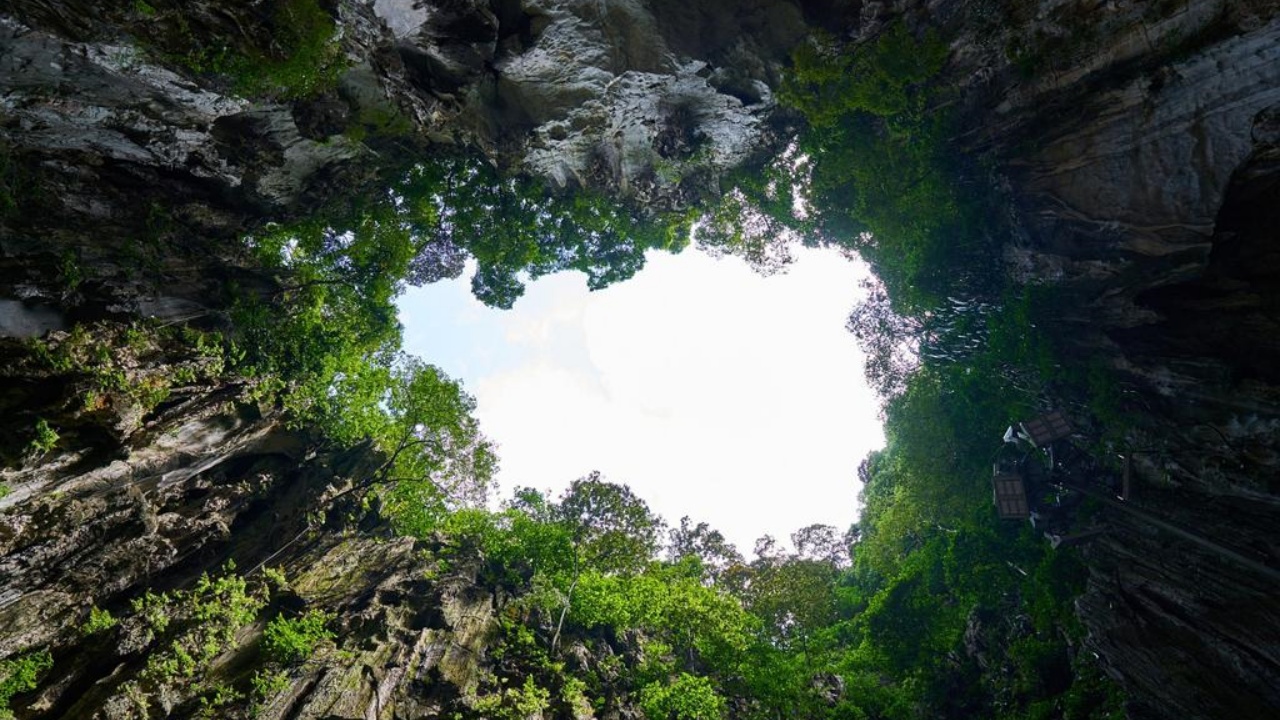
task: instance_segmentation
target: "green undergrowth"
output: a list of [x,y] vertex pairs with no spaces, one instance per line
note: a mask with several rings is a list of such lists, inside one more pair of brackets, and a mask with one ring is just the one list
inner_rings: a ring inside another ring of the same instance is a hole
[[301,663],[311,657],[320,645],[333,639],[334,635],[327,627],[334,619],[333,614],[315,610],[310,610],[297,617],[279,616],[269,623],[264,631],[263,648],[269,658],[284,665]]
[[254,637],[253,628],[272,612],[273,589],[281,586],[263,575],[251,579],[238,573],[230,562],[216,575],[203,574],[191,588],[158,592],[148,591],[132,601],[131,611],[119,619],[102,620],[110,615],[92,615],[83,631],[87,634],[115,631],[131,634],[142,632],[145,644],[143,668],[116,690],[135,718],[168,717],[175,702],[189,717],[256,717],[257,709],[290,687],[289,668],[310,661],[334,635],[326,628],[334,616],[313,608],[296,615],[278,613],[265,625],[254,661],[230,674],[216,669],[229,654],[242,653]]
[[[1002,196],[990,189],[982,162],[961,159],[950,139],[959,131],[946,78],[948,45],[931,30],[914,31],[899,21],[875,37],[856,44],[820,37],[799,49],[780,97],[808,121],[788,154],[753,176],[739,175],[710,241],[750,260],[784,255],[766,247],[769,238],[790,230],[806,243],[855,251],[873,270],[866,300],[850,317],[849,327],[868,350],[871,379],[882,395],[887,445],[862,464],[862,515],[854,534],[852,565],[838,580],[836,621],[826,627],[837,640],[823,666],[843,668],[845,687],[865,688],[865,697],[844,707],[851,717],[1118,717],[1121,713],[1118,697],[1080,650],[1081,634],[1071,601],[1084,587],[1084,566],[1068,551],[1055,552],[1030,528],[1000,524],[991,505],[991,463],[1006,425],[1041,413],[1068,397],[1072,414],[1099,440],[1096,451],[1123,435],[1127,417],[1117,374],[1101,361],[1083,358],[1054,326],[1064,299],[1050,289],[1013,287],[1001,273],[1000,243],[1007,234]],[[961,646],[978,631],[1003,661],[980,668]],[[855,668],[880,675],[879,683],[857,676]],[[1009,621],[1014,617],[1030,618],[1030,628]]]
[[81,634],[87,636],[103,633],[110,630],[118,625],[119,620],[115,617],[107,610],[92,606],[88,618],[80,628]]
[[42,418],[36,421],[34,432],[34,437],[31,441],[29,447],[31,451],[37,454],[44,454],[54,449],[60,438],[59,433],[51,427],[47,421]]
[[19,655],[0,662],[0,718],[10,718],[14,717],[10,707],[11,698],[15,695],[33,690],[37,687],[42,676],[53,667],[53,660],[48,650],[40,650]]
[[333,88],[348,62],[343,54],[339,29],[332,15],[315,0],[273,0],[244,7],[221,16],[192,11],[188,5],[160,0],[136,0],[130,10],[131,20],[144,47],[159,58],[196,74],[227,78],[234,92],[251,98],[298,99],[316,96]]

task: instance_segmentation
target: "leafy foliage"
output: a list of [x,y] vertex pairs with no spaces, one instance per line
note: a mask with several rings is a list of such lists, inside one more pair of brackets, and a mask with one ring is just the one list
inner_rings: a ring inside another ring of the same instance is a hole
[[819,210],[818,228],[826,241],[853,247],[871,264],[899,307],[907,311],[933,306],[942,295],[973,285],[964,268],[979,266],[985,235],[973,231],[970,199],[961,196],[945,140],[950,118],[936,107],[937,88],[929,84],[945,63],[948,48],[931,32],[917,39],[899,22],[872,41],[847,51],[827,39],[803,46],[795,53],[795,67],[784,99],[803,113],[810,125],[799,141],[801,150],[811,158],[812,170],[807,190],[809,206]]
[[857,252],[871,264],[902,312],[929,307],[944,295],[992,279],[979,262],[988,245],[974,215],[972,199],[955,179],[958,163],[946,153],[950,117],[938,108],[941,90],[933,81],[947,60],[947,46],[931,31],[917,38],[899,21],[875,38],[853,47],[821,35],[796,50],[793,67],[780,94],[782,101],[802,113],[808,125],[784,155],[758,169],[734,175],[724,201],[705,216],[699,239],[715,250],[737,254],[769,272],[789,260],[785,245],[796,240],[812,245],[830,245]]
[[621,574],[634,573],[642,569],[658,548],[662,524],[650,511],[647,505],[626,486],[604,482],[597,471],[584,478],[575,480],[564,494],[555,509],[558,520],[566,526],[572,539],[578,563],[604,573]]
[[252,695],[255,703],[262,703],[285,691],[289,688],[290,683],[288,674],[283,671],[263,671],[259,670],[254,673],[250,680]]
[[34,437],[29,445],[30,451],[40,454],[46,453],[53,449],[59,441],[60,437],[59,433],[51,427],[45,419],[41,418],[37,422],[34,429]]
[[725,715],[726,703],[706,678],[681,672],[671,683],[653,682],[641,689],[640,703],[648,720],[718,720]]
[[366,432],[388,456],[373,480],[390,489],[385,500],[391,513],[399,523],[422,526],[433,522],[430,516],[447,510],[483,504],[496,471],[497,459],[493,446],[484,438],[473,415],[475,401],[443,372],[414,358],[402,357],[400,364],[393,368],[393,381],[389,394],[384,395],[385,413],[379,416],[376,408],[366,408],[369,415],[378,417],[381,426]]
[[298,617],[292,618],[280,616],[269,622],[264,632],[263,647],[268,657],[277,662],[287,665],[300,663],[310,658],[320,644],[333,638],[333,633],[325,627],[335,618],[332,614],[312,609]]
[[676,561],[687,559],[695,560],[700,567],[706,581],[714,582],[730,569],[743,563],[743,558],[736,548],[719,532],[704,522],[693,524],[688,516],[681,517],[680,526],[670,529],[668,539],[668,552],[671,558]]
[[549,705],[550,692],[538,686],[532,676],[528,676],[522,686],[509,688],[500,693],[479,697],[474,704],[474,709],[483,717],[499,720],[520,720],[541,714]]
[[235,92],[246,96],[279,99],[295,99],[312,97],[332,88],[348,63],[343,55],[337,26],[332,16],[318,0],[271,0],[258,4],[247,18],[239,18],[234,31],[220,18],[211,18],[192,12],[185,5],[164,0],[136,0],[133,6],[137,28],[144,44],[153,55],[200,75],[216,75],[228,78]]
[[524,280],[573,269],[585,273],[590,290],[632,277],[643,265],[646,251],[659,249],[677,252],[687,243],[690,219],[678,215],[650,217],[642,210],[584,190],[565,195],[551,192],[538,181],[520,176],[503,176],[479,158],[469,154],[443,155],[410,168],[383,194],[351,200],[349,206],[333,208],[327,216],[261,233],[251,238],[262,259],[288,273],[287,294],[329,287],[322,295],[326,302],[370,313],[409,284],[420,285],[460,275],[468,258],[477,263],[471,285],[477,298],[494,307],[509,308],[524,293]]
[[731,255],[744,259],[756,271],[768,275],[783,271],[792,260],[791,246],[798,242],[810,245],[817,244],[816,218],[807,204],[807,189],[811,183],[813,166],[809,157],[801,153],[799,145],[794,143],[779,156],[759,167],[743,167],[724,179],[727,190],[720,199],[705,210],[699,219],[696,237],[699,248],[715,257]]
[[261,588],[252,588],[244,577],[236,573],[234,563],[227,563],[221,576],[212,577],[204,573],[191,589],[162,593],[148,592],[133,601],[134,616],[131,621],[146,627],[149,652],[142,673],[120,686],[120,691],[142,717],[147,717],[152,700],[167,695],[176,688],[186,688],[200,694],[206,689],[205,676],[218,656],[232,647],[240,630],[254,621],[267,600]]
[[0,662],[0,718],[13,718],[13,713],[9,708],[10,700],[14,695],[36,689],[41,676],[54,665],[52,658],[48,650],[39,650],[8,659]]
[[243,56],[230,60],[228,70],[236,80],[238,90],[248,95],[293,98],[310,97],[334,85],[341,70],[345,69],[346,62],[342,55],[337,28],[332,17],[316,0],[277,0],[269,5],[269,23],[273,43],[269,50],[252,49]]
[[589,289],[598,289],[631,277],[643,267],[646,251],[657,249],[678,252],[688,241],[689,218],[678,216],[648,217],[642,210],[585,190],[563,195],[552,193],[539,182],[524,177],[502,177],[488,165],[470,156],[446,157],[414,167],[397,190],[407,199],[406,209],[420,218],[416,231],[426,240],[427,252],[416,257],[412,279],[416,283],[460,272],[463,252],[477,263],[471,283],[476,298],[495,307],[510,308],[524,292],[522,277],[534,278],[571,269],[586,274]]
[[81,626],[80,631],[83,635],[91,635],[106,631],[115,627],[120,622],[109,611],[93,606],[90,610],[89,617],[85,623]]

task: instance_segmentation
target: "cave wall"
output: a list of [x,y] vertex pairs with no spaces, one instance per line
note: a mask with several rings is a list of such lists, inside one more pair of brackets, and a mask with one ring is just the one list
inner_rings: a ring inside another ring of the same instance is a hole
[[[719,175],[776,145],[772,90],[788,51],[807,32],[800,10],[789,0],[712,4],[641,2],[470,0],[420,5],[403,0],[334,3],[332,10],[343,67],[331,87],[295,100],[274,91],[245,97],[226,78],[179,54],[201,31],[235,41],[261,22],[254,9],[156,2],[146,14],[126,4],[17,1],[0,14],[0,90],[5,168],[17,201],[44,212],[3,217],[8,229],[1,259],[31,254],[54,239],[92,256],[95,249],[74,244],[91,231],[117,255],[121,238],[144,235],[156,204],[192,234],[226,241],[255,223],[305,212],[353,185],[368,184],[378,173],[405,167],[431,147],[471,145],[505,167],[545,178],[555,187],[586,187],[634,198],[649,206],[681,207],[717,191]],[[8,261],[0,296],[40,282],[29,259]]]
[[[81,368],[48,367],[22,342],[0,337],[0,414],[9,433],[21,432],[36,413],[51,420],[60,432],[56,450],[26,449],[17,460],[7,454],[0,478],[0,661],[12,662],[46,649],[54,667],[36,689],[6,700],[18,717],[119,719],[149,717],[380,718],[447,714],[467,709],[461,698],[477,689],[495,633],[495,593],[478,583],[474,559],[463,555],[445,572],[434,561],[438,544],[395,536],[356,489],[385,459],[366,445],[337,450],[302,429],[289,428],[277,408],[258,404],[251,380],[200,376],[152,408],[140,408],[124,390],[106,392],[100,404],[85,404],[87,383]],[[242,578],[263,607],[228,627],[198,671],[156,670],[157,659],[176,659],[172,643],[189,642],[189,630],[217,623],[217,606],[234,602],[230,596],[197,597],[192,590],[224,576]],[[270,665],[263,648],[264,631],[273,619],[296,617],[304,612],[327,612],[333,638],[302,664]],[[132,359],[134,383],[144,382],[148,372],[174,372],[189,361],[154,346]],[[117,323],[97,321],[84,342],[113,347]],[[256,674],[281,673],[278,685],[261,694],[247,694]],[[54,346],[73,341],[69,332],[53,331],[44,340]],[[115,624],[93,628],[90,618],[105,610]],[[224,704],[206,707],[222,691]]]
[[[724,170],[776,147],[788,127],[771,96],[787,50],[828,3],[526,2],[338,2],[332,6],[349,64],[333,89],[308,100],[234,97],[217,78],[151,60],[125,4],[16,1],[0,12],[0,145],[6,189],[24,212],[0,214],[0,294],[6,335],[36,334],[86,320],[177,319],[205,313],[217,286],[257,282],[236,239],[259,222],[304,213],[338,192],[438,147],[474,143],[498,163],[542,176],[558,187],[583,186],[677,207],[713,192]],[[1082,356],[1101,358],[1123,375],[1126,450],[1135,450],[1135,504],[1266,565],[1280,568],[1276,320],[1280,22],[1272,0],[967,2],[913,0],[844,6],[834,32],[868,37],[894,18],[940,26],[953,38],[947,76],[961,91],[962,151],[991,158],[1011,203],[1004,267],[1017,282],[1054,287],[1073,299],[1061,325]],[[34,717],[92,716],[75,698],[83,687],[104,708],[142,655],[139,646],[86,643],[75,634],[91,604],[118,608],[148,587],[179,587],[229,559],[249,569],[269,558],[302,579],[298,597],[340,613],[360,662],[311,668],[272,712],[279,717],[364,717],[400,702],[402,716],[438,711],[454,700],[419,691],[441,676],[464,688],[474,667],[445,659],[454,631],[466,648],[482,632],[460,618],[486,616],[484,598],[464,597],[444,619],[398,600],[414,592],[443,608],[466,586],[465,578],[423,587],[413,545],[342,536],[327,500],[347,486],[361,459],[321,453],[229,388],[206,388],[180,405],[85,440],[83,448],[5,473],[15,492],[0,500],[0,636],[7,651],[51,644],[67,676],[22,705]],[[1263,717],[1280,704],[1280,624],[1273,580],[1120,514],[1106,514],[1107,532],[1085,548],[1093,573],[1080,607],[1091,648],[1132,695],[1134,717]],[[75,379],[9,375],[8,413],[75,391]],[[68,255],[89,273],[76,292],[65,291]],[[372,116],[404,118],[411,132],[364,126]],[[258,627],[225,659],[232,674],[238,652],[252,653]],[[155,267],[131,272],[140,256]]]
[[[1103,432],[1124,437],[1107,448],[1109,465],[1119,468],[1121,454],[1132,457],[1132,506],[1249,560],[1252,567],[1118,511],[1103,511],[1102,534],[1084,547],[1092,575],[1078,609],[1088,631],[1087,646],[1130,694],[1133,717],[1269,717],[1280,704],[1280,533],[1280,488],[1276,482],[1280,398],[1276,372],[1276,207],[1280,207],[1275,122],[1280,103],[1280,7],[1275,2],[1040,2],[1007,10],[993,35],[960,34],[948,70],[969,95],[963,149],[998,159],[995,182],[1011,201],[1004,267],[1015,283],[1054,289],[1064,301],[1055,331],[1078,359],[1102,363],[1116,371],[1119,412],[1105,429],[1081,419],[1080,443],[1096,445]],[[981,29],[984,4],[928,3],[934,16]],[[1058,398],[1068,410],[1082,398]]]

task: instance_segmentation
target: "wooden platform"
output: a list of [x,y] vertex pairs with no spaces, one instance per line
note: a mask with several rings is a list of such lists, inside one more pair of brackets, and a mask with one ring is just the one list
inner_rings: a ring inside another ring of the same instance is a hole
[[1036,447],[1043,447],[1057,440],[1068,437],[1072,431],[1071,426],[1061,411],[1055,411],[1022,423],[1022,427]]
[[998,515],[1002,519],[1025,519],[1029,517],[1029,508],[1022,477],[1015,473],[997,471],[993,475],[993,493]]

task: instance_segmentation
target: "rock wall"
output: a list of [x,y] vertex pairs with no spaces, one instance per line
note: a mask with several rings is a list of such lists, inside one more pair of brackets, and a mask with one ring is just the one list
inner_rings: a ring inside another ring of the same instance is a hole
[[1109,451],[1133,457],[1133,506],[1258,564],[1263,572],[1119,511],[1104,510],[1105,534],[1085,547],[1093,575],[1079,607],[1089,633],[1088,646],[1131,694],[1133,717],[1269,717],[1280,704],[1280,607],[1273,598],[1280,587],[1280,486],[1276,485],[1280,392],[1275,337],[1277,316],[1275,246],[1280,189],[1274,120],[1280,109],[1280,7],[1275,2],[1079,2],[928,4],[929,16],[959,29],[948,71],[965,90],[963,147],[996,158],[1000,182],[1012,204],[1004,261],[1010,277],[1027,285],[1053,287],[1067,299],[1056,331],[1080,358],[1110,365],[1121,375],[1114,428],[1087,427],[1091,443],[1103,429],[1125,437]]
[[[240,696],[217,709],[217,717],[318,718],[420,717],[466,708],[457,704],[463,692],[474,692],[495,625],[493,595],[477,586],[474,568],[459,566],[429,582],[430,548],[370,523],[354,496],[343,495],[380,460],[366,448],[328,452],[242,398],[243,387],[215,387],[172,408],[122,440],[106,445],[107,457],[91,448],[28,461],[22,469],[0,472],[10,491],[0,499],[0,636],[4,658],[13,659],[32,648],[49,648],[57,671],[38,691],[13,701],[18,717],[79,718],[192,717],[218,687],[246,687],[253,672],[265,671],[261,641],[268,619],[313,610],[331,613],[336,640],[303,665],[283,669],[281,685],[259,697]],[[225,639],[197,677],[147,675],[149,663],[164,655],[195,599],[172,601],[158,609],[174,627],[163,629],[133,603],[148,594],[191,590],[201,576],[219,577],[231,567],[268,601],[262,609]],[[119,624],[89,633],[90,608],[111,612]],[[44,381],[75,393],[76,385],[52,376]],[[269,584],[266,568],[288,580]]]
[[[216,317],[216,287],[262,283],[242,255],[238,235],[266,220],[297,215],[440,147],[472,143],[503,165],[540,175],[559,187],[586,186],[662,206],[682,206],[714,192],[723,173],[785,141],[787,118],[776,112],[772,94],[786,52],[805,32],[803,20],[841,3],[477,0],[338,2],[330,6],[345,67],[331,88],[306,99],[237,96],[222,76],[160,59],[179,43],[177,17],[203,28],[249,27],[256,18],[207,3],[152,3],[156,17],[139,17],[138,4],[15,0],[0,15],[0,332],[31,336],[89,320]],[[966,129],[957,140],[965,152],[990,158],[1011,205],[1004,264],[1017,282],[1054,286],[1072,299],[1060,329],[1081,355],[1100,358],[1123,374],[1124,448],[1136,453],[1134,505],[1268,567],[1280,568],[1277,430],[1280,426],[1276,229],[1280,224],[1280,25],[1274,0],[970,2],[843,3],[835,32],[869,36],[895,17],[941,27],[953,43],[947,70]],[[466,573],[427,583],[417,547],[345,521],[359,510],[334,501],[368,457],[322,453],[243,397],[243,387],[201,387],[156,414],[69,418],[77,450],[4,472],[14,491],[0,500],[0,646],[7,653],[52,646],[60,677],[17,707],[30,717],[124,717],[123,682],[145,662],[146,642],[81,637],[90,604],[125,613],[143,591],[185,587],[231,558],[242,568],[278,565],[292,581],[267,612],[318,606],[340,616],[339,656],[292,671],[290,687],[261,709],[265,717],[406,717],[443,714],[474,681],[495,598],[471,591]],[[1132,694],[1134,717],[1267,717],[1280,703],[1280,626],[1273,579],[1120,513],[1105,513],[1107,532],[1085,549],[1094,572],[1080,607],[1091,647]],[[78,379],[8,374],[1,410],[11,418],[70,404]],[[216,659],[219,677],[242,678],[258,651],[259,621]],[[6,372],[30,350],[6,340],[0,346]],[[195,695],[178,691],[165,701],[194,713]]]
[[[342,1],[325,6],[333,25],[334,78],[297,98],[285,86],[245,91],[234,57],[269,55],[276,41],[261,32],[267,10],[291,7],[292,0],[224,7],[222,3],[101,3],[16,1],[0,12],[0,199],[0,297],[47,308],[54,327],[122,312],[180,316],[202,312],[228,278],[252,285],[239,236],[265,222],[296,217],[445,148],[476,147],[506,169],[537,175],[556,188],[584,187],[627,198],[649,208],[681,208],[718,192],[720,176],[749,160],[762,159],[787,138],[771,92],[789,50],[807,30],[793,0],[711,3],[574,0],[467,0],[422,4],[402,0]],[[64,292],[69,262],[86,274],[75,293]],[[13,324],[30,322],[13,310]]]

